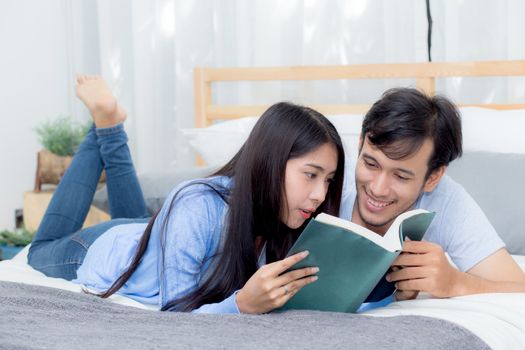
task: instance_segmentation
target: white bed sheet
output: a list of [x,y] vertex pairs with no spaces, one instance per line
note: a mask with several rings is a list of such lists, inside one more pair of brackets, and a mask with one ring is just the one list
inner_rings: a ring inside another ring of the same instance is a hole
[[[453,322],[471,331],[488,344],[492,349],[525,349],[525,293],[489,293],[442,299],[432,298],[423,293],[415,300],[395,302],[385,307],[368,311],[362,314],[373,316],[384,317],[403,315],[417,315],[438,318]],[[514,259],[523,271],[525,271],[525,256],[513,255]]]
[[490,293],[443,299],[429,298],[424,298],[408,301],[392,303],[386,307],[363,313],[367,315],[385,317],[403,315],[417,315],[443,319],[460,325],[474,333],[493,349],[525,349],[525,293]]
[[[493,349],[525,349],[525,293],[490,293],[443,299],[430,298],[424,294],[415,300],[391,303],[389,306],[369,311],[363,314],[380,317],[385,317],[401,315],[417,315],[438,318],[453,322],[471,331],[488,344]],[[0,262],[0,280],[44,286],[78,292],[82,292],[81,286],[59,278],[50,278],[35,270],[27,264],[27,247],[13,259]],[[120,304],[146,309],[152,309],[152,307],[120,295],[114,295],[108,299]],[[512,256],[525,272],[525,256],[514,256]]]
[[[76,292],[82,292],[82,286],[60,278],[54,278],[45,276],[44,274],[34,269],[29,265],[27,263],[27,253],[29,245],[12,259],[3,261],[0,261],[0,281],[15,282],[48,287],[61,289]],[[140,303],[130,298],[116,294],[107,299],[119,304],[136,307],[138,308],[156,310],[154,307]]]

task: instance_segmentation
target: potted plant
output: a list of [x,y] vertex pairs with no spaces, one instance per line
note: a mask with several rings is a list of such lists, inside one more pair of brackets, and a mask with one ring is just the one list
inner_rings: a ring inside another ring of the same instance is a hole
[[18,228],[13,231],[5,230],[0,232],[0,260],[5,260],[10,259],[13,257],[28,244],[33,240],[34,233],[29,231],[24,228]]
[[83,124],[73,121],[70,117],[60,116],[53,121],[46,121],[36,128],[36,131],[44,150],[39,151],[37,157],[37,167],[34,192],[40,192],[42,184],[57,184],[60,180],[70,163],[74,154],[86,135],[91,123],[87,124]]

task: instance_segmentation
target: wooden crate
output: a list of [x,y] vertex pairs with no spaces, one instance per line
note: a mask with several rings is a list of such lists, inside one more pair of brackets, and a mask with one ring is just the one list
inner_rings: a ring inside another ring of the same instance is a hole
[[[37,193],[30,191],[24,193],[23,208],[24,226],[30,231],[36,231],[44,214],[53,194],[53,190],[42,190],[41,192]],[[110,219],[109,214],[93,206],[92,205],[87,216],[83,227],[87,227]]]

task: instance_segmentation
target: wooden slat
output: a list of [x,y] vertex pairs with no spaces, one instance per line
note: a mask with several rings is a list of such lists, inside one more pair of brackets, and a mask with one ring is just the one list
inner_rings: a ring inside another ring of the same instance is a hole
[[[210,125],[212,121],[208,117],[206,110],[206,106],[212,103],[211,82],[206,82],[203,78],[205,69],[201,68],[196,68],[194,71],[194,94],[195,122],[195,126],[202,128],[206,127]],[[199,155],[196,155],[196,166],[200,167],[205,166],[206,163],[204,161]]]
[[448,63],[433,62],[429,63],[374,64],[341,66],[308,66],[286,67],[256,67],[216,68],[206,68],[203,72],[203,81],[207,82],[220,81],[273,81],[300,80],[330,80],[353,79],[379,79],[412,78],[450,77],[503,76],[525,76],[525,60],[517,61],[454,62]]
[[[210,124],[215,120],[231,120],[251,116],[260,116],[270,105],[241,105],[237,106],[213,105],[207,108],[208,123]],[[362,115],[368,111],[371,105],[310,105],[309,107],[313,108],[325,115],[355,114]],[[500,110],[523,109],[525,110],[525,104],[510,104],[506,105],[502,104],[473,104],[463,105],[459,104],[458,107],[476,107]]]
[[194,83],[195,121],[195,127],[204,127],[208,126],[210,122],[206,113],[206,106],[210,105],[212,101],[211,82],[204,80],[206,68],[196,68],[194,71]]
[[525,104],[460,104],[457,106],[462,107],[476,107],[492,109],[501,110],[510,110],[523,109],[525,115]]
[[417,79],[416,80],[416,87],[427,94],[431,96],[435,94],[436,90],[436,83],[435,78],[419,78]]
[[[211,105],[205,110],[209,120],[214,120],[235,119],[240,117],[255,116],[259,116],[271,105]],[[370,105],[307,105],[323,114],[364,114],[370,107]]]

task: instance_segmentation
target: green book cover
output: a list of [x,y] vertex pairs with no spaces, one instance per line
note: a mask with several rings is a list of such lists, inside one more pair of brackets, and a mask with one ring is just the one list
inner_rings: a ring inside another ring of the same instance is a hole
[[367,297],[388,269],[401,251],[405,235],[414,240],[421,240],[435,214],[421,209],[417,209],[402,214],[396,218],[387,232],[382,236],[354,223],[323,213],[310,221],[298,239],[289,251],[288,256],[307,250],[311,253],[302,261],[292,268],[297,269],[309,266],[318,266],[320,270],[316,275],[320,278],[315,282],[307,285],[297,292],[280,310],[297,309],[304,309],[343,312],[355,312]]

